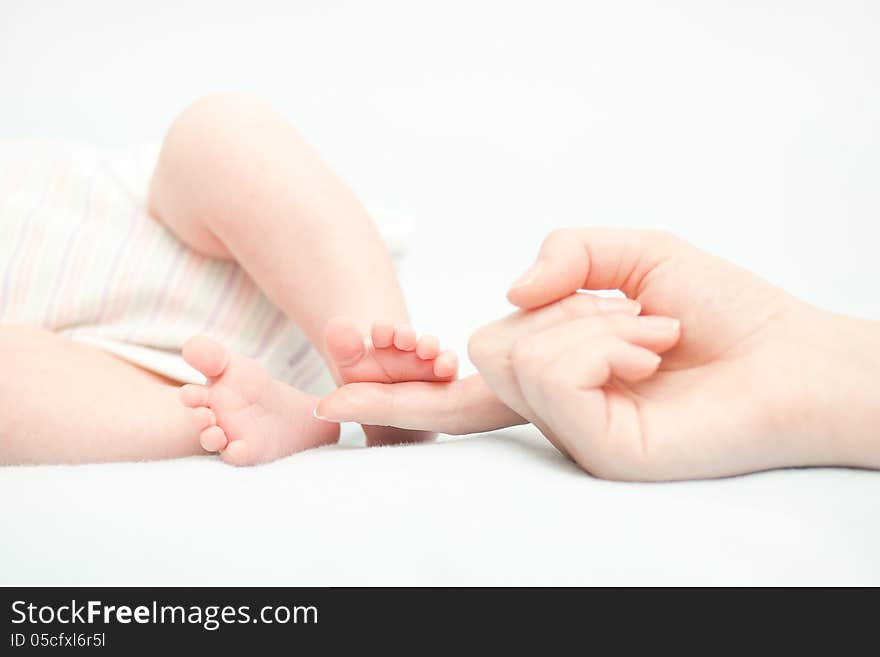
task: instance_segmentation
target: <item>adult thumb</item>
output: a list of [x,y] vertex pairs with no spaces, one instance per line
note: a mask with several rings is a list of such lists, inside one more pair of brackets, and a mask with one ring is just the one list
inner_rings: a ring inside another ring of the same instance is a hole
[[645,277],[662,262],[688,246],[685,242],[668,233],[662,231],[591,227],[587,228],[566,228],[553,231],[543,242],[537,260],[514,283],[506,295],[513,304],[526,309],[535,308],[561,299],[581,289],[594,290],[619,289],[631,298],[635,298]]

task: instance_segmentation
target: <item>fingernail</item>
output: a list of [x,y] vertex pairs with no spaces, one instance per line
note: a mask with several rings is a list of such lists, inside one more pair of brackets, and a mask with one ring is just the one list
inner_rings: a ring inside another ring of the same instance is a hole
[[525,286],[533,283],[540,273],[540,272],[543,267],[543,263],[541,261],[537,261],[515,280],[511,287],[514,288]]
[[644,316],[639,318],[644,327],[650,330],[661,332],[672,332],[678,330],[680,323],[678,319],[661,316]]
[[324,421],[334,421],[329,418],[318,414],[317,408],[316,406],[313,410],[313,415],[316,419]]
[[636,316],[641,312],[641,305],[636,301],[631,299],[615,297],[598,297],[596,303],[598,310],[603,313],[624,313]]

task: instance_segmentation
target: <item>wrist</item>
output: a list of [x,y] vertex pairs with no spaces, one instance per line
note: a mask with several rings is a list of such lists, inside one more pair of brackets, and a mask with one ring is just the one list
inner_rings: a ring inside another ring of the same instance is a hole
[[803,416],[811,420],[813,427],[805,427],[805,431],[815,443],[820,462],[815,465],[844,465],[860,467],[880,468],[880,322],[824,313],[809,331],[813,340],[808,341],[806,353],[813,352],[807,383],[809,392],[805,397]]

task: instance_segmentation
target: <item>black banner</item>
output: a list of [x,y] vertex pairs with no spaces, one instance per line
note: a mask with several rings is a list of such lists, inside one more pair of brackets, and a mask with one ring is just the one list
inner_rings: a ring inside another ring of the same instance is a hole
[[816,629],[833,630],[834,621],[844,617],[847,626],[826,645],[850,646],[858,633],[873,630],[869,604],[844,613],[843,597],[849,600],[851,592],[831,591],[808,593],[778,590],[542,589],[329,589],[287,588],[10,588],[0,589],[4,633],[0,641],[0,654],[13,655],[42,650],[71,650],[121,654],[189,649],[218,650],[299,652],[313,648],[321,654],[334,654],[359,644],[366,648],[408,647],[411,652],[472,649],[477,645],[530,647],[540,654],[554,653],[573,640],[586,650],[604,645],[623,650],[639,645],[655,650],[696,644],[713,653],[715,644],[747,646],[759,640],[765,647],[775,638],[787,646],[808,636],[814,649],[822,638]]

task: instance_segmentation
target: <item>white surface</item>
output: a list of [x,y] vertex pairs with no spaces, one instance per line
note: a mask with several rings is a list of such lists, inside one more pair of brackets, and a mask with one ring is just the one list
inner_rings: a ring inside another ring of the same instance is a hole
[[[507,311],[502,290],[530,260],[542,236],[555,226],[587,223],[668,228],[824,307],[880,318],[880,184],[880,5],[872,2],[591,2],[492,3],[324,2],[63,2],[0,0],[0,133],[68,138],[118,145],[155,140],[182,105],[211,90],[238,89],[261,95],[290,117],[370,204],[417,218],[417,235],[402,274],[416,323],[461,349],[470,330]],[[210,459],[157,464],[1,470],[0,475],[0,583],[695,583],[880,583],[880,474],[845,470],[782,471],[720,481],[654,485],[612,484],[588,478],[522,429],[501,434],[408,449],[325,449],[252,470],[232,470]]]
[[860,471],[803,470],[767,473],[725,480],[657,485],[612,483],[589,478],[543,443],[532,440],[529,429],[432,445],[384,449],[324,448],[260,468],[232,469],[210,458],[165,463],[5,470],[0,478],[4,539],[0,544],[0,584],[205,584],[316,585],[379,584],[880,584],[880,531],[880,475]]

